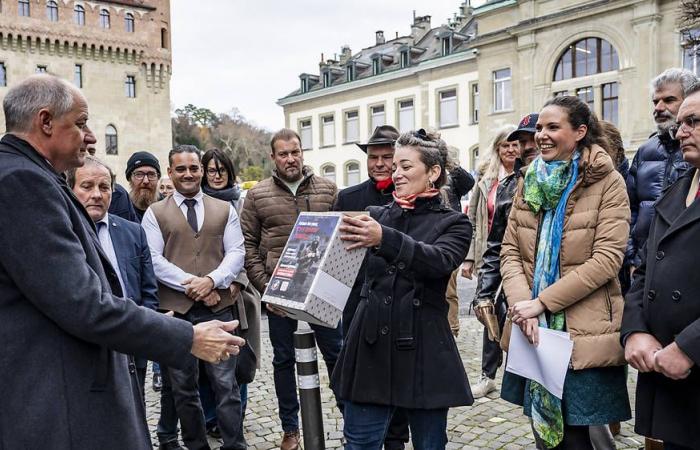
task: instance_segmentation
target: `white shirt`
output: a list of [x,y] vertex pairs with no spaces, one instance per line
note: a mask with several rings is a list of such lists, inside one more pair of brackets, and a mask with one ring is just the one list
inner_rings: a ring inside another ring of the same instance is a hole
[[[237,213],[234,207],[230,204],[228,220],[223,234],[224,257],[218,267],[206,275],[213,280],[215,289],[227,289],[236,278],[243,268],[244,260],[244,241]],[[145,213],[141,224],[145,231],[152,259],[154,271],[158,281],[173,289],[184,292],[185,288],[181,283],[188,279],[196,276],[186,272],[166,259],[163,255],[165,245],[160,227],[150,206]],[[197,217],[198,230],[201,230],[204,220],[205,211],[203,203],[204,193],[200,190],[192,199],[197,200],[194,207]],[[188,206],[183,202],[188,198],[176,191],[171,195],[186,219]]]
[[[117,258],[109,230],[110,223],[109,218],[109,214],[106,214],[103,218],[95,223],[98,230],[98,238],[102,248],[109,260],[117,275],[122,291],[124,297],[127,297],[128,293],[126,291],[125,285],[122,277]],[[102,222],[105,226],[99,226]]]

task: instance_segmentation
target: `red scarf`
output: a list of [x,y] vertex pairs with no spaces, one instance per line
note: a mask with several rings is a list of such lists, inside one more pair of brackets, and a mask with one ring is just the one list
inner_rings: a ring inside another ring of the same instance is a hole
[[393,179],[390,177],[387,178],[379,181],[375,181],[375,187],[378,191],[382,192],[386,189],[393,185]]
[[401,208],[406,209],[414,209],[416,199],[421,198],[432,198],[440,194],[440,190],[433,188],[416,194],[412,194],[405,197],[398,197],[395,190],[392,194],[395,201]]

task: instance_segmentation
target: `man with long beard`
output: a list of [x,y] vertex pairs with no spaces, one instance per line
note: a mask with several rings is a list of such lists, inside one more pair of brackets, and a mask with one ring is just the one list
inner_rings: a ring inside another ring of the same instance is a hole
[[158,182],[161,176],[161,172],[159,163],[156,157],[151,153],[144,151],[134,152],[128,161],[125,174],[130,186],[129,196],[133,205],[140,223],[144,214],[150,205],[159,200],[158,187]]

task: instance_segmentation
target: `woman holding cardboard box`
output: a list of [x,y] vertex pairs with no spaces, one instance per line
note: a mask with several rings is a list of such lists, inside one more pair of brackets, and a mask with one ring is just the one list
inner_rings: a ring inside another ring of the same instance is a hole
[[445,183],[447,151],[444,141],[421,130],[402,134],[397,141],[393,167],[394,201],[386,206],[369,208],[370,214],[352,218],[346,216],[341,231],[349,249],[367,246],[366,273],[358,275],[365,279],[360,302],[332,377],[332,385],[337,397],[344,402],[346,449],[380,449],[393,412],[397,407],[407,409],[414,449],[444,449],[447,441],[446,426],[448,408],[473,404],[473,400],[465,371],[447,320],[448,305],[445,294],[451,274],[462,262],[469,247],[472,228],[466,216],[455,211],[443,203],[439,188]]

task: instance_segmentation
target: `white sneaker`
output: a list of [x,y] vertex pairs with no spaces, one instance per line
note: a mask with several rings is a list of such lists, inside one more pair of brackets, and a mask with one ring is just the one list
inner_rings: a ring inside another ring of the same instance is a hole
[[482,374],[478,382],[471,387],[473,398],[477,399],[485,396],[491,392],[497,390],[497,385],[495,380],[491,379],[486,376]]

